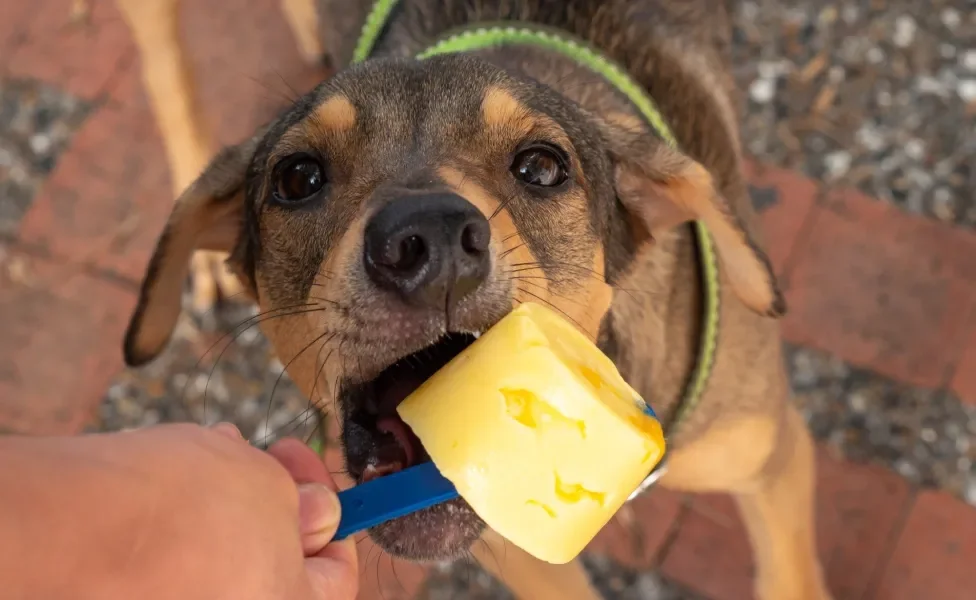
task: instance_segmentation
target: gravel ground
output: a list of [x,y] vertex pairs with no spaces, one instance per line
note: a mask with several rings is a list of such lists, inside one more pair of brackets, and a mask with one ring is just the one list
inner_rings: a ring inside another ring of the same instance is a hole
[[182,316],[171,345],[158,360],[140,369],[123,372],[110,387],[100,408],[99,421],[91,427],[95,430],[113,430],[146,426],[162,422],[187,421],[212,424],[218,421],[233,421],[254,444],[265,445],[284,435],[309,438],[317,433],[319,423],[316,412],[283,371],[283,365],[275,356],[257,324],[260,319],[252,307],[229,305],[216,313],[210,313],[201,317]]
[[[796,168],[831,185],[853,186],[906,210],[965,227],[976,226],[976,22],[976,4],[971,0],[848,0],[741,0],[736,32],[736,76],[747,96],[742,132],[750,153],[765,162]],[[166,421],[233,421],[257,444],[283,434],[312,435],[308,403],[281,372],[282,366],[255,327],[242,326],[226,339],[220,336],[252,315],[246,308],[236,307],[202,318],[183,317],[172,347],[153,366],[121,374],[107,392],[95,430],[114,430]],[[976,411],[945,392],[914,389],[850,367],[823,353],[788,347],[787,358],[798,401],[815,435],[851,458],[890,466],[912,483],[943,488],[976,505]],[[0,82],[0,239],[13,232],[39,186],[89,107],[48,87],[27,82]],[[696,600],[693,596],[664,582],[654,573],[633,573],[598,556],[586,562],[606,597],[648,600]],[[467,564],[436,570],[421,597],[427,600],[452,598],[507,599],[511,596],[486,574]]]
[[976,225],[976,29],[976,3],[970,0],[742,0],[737,22],[735,50],[736,78],[749,97],[743,137],[749,151],[762,160],[799,169],[830,184],[856,186],[871,196],[893,202],[908,211],[967,226]]
[[852,368],[830,355],[803,348],[787,348],[787,359],[796,400],[807,420],[814,435],[853,460],[874,462],[893,469],[914,484],[945,489],[976,507],[976,407],[964,405],[952,393],[914,388],[896,383],[867,371]]
[[40,186],[53,168],[58,156],[89,111],[89,105],[50,86],[27,81],[0,81],[0,200],[0,238],[12,237]]
[[[587,556],[584,561],[595,585],[605,598],[617,600],[702,600],[702,598],[665,581],[655,572],[636,572],[623,568],[603,556]],[[463,563],[445,567],[438,567],[433,570],[417,600],[451,600],[462,597],[468,600],[514,600],[512,594],[492,577],[473,564]]]

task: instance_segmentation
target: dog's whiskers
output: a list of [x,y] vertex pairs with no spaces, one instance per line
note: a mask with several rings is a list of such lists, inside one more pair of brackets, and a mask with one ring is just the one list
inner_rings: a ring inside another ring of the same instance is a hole
[[313,345],[327,336],[331,336],[322,345],[327,345],[338,333],[327,330],[314,338],[306,345],[287,363],[279,374],[273,386],[269,399],[266,420],[266,424],[270,425],[270,419],[276,391],[282,379],[287,372],[289,367]]
[[[203,418],[206,422],[207,408],[207,401],[210,382],[224,354],[232,343],[252,327],[266,321],[287,316],[292,316],[324,310],[325,309],[314,303],[303,303],[291,306],[272,309],[257,314],[244,320],[233,329],[222,336],[207,349],[196,363],[192,371],[197,371],[206,357],[218,345],[229,336],[233,336],[218,354],[210,370],[203,392]],[[181,399],[183,406],[187,406],[186,394],[189,386],[190,378],[188,378],[182,390]],[[281,314],[270,314],[291,309],[293,312]]]

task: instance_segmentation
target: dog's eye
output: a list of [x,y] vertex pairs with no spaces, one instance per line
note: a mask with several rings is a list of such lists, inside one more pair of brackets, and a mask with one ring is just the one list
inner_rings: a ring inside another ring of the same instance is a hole
[[512,174],[521,181],[530,185],[542,187],[551,187],[556,186],[564,182],[568,176],[564,161],[560,156],[550,149],[538,147],[534,147],[517,153],[511,167]]
[[317,193],[323,187],[325,180],[321,164],[311,156],[301,156],[287,159],[278,170],[276,177],[275,194],[278,199],[285,202],[296,202],[304,200]]

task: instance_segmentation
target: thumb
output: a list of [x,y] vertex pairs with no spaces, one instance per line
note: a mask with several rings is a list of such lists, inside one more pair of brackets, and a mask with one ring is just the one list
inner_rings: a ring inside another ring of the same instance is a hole
[[306,556],[314,555],[322,550],[333,539],[339,524],[341,508],[337,494],[324,483],[303,483],[298,486],[299,496],[299,523],[303,549]]
[[312,599],[317,600],[354,600],[359,591],[359,576],[357,558],[356,545],[352,537],[347,539],[329,544],[319,553],[305,559],[305,565],[312,591]]

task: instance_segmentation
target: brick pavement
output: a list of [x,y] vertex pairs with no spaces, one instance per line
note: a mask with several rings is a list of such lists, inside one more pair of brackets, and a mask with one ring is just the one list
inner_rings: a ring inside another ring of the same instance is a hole
[[[11,0],[0,6],[0,78],[40,78],[97,105],[65,152],[7,247],[0,279],[0,430],[51,433],[76,432],[87,422],[111,377],[122,368],[118,342],[135,297],[136,283],[169,205],[169,183],[161,146],[140,85],[131,39],[109,0],[95,0],[88,22],[71,23],[71,0]],[[764,222],[770,254],[783,280],[791,310],[783,325],[787,341],[831,352],[851,363],[912,385],[951,389],[966,403],[976,402],[976,234],[905,214],[850,190],[829,190],[788,170],[750,164],[754,197]],[[837,600],[962,599],[976,590],[976,571],[970,568],[976,553],[976,511],[943,492],[914,490],[892,472],[835,458],[822,451],[818,477],[819,550]],[[275,103],[307,87],[318,75],[301,64],[274,0],[259,0],[246,9],[217,13],[206,3],[190,3],[184,32],[198,68],[207,72],[201,90],[219,141],[237,140]],[[750,598],[751,558],[731,500],[721,496],[686,497],[659,490],[640,500],[594,542],[593,551],[606,552],[631,568],[659,568],[666,577],[714,600]],[[407,598],[422,584],[422,570],[397,564],[395,576],[379,553],[364,546],[365,598]]]

